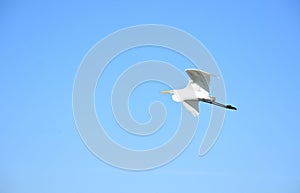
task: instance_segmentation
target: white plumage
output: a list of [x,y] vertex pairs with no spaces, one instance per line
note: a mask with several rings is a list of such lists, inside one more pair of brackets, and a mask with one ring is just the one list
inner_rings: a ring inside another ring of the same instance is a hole
[[190,78],[188,85],[184,88],[183,89],[171,90],[163,91],[160,93],[167,94],[172,94],[172,99],[177,102],[182,102],[185,108],[189,111],[195,116],[199,116],[199,107],[198,102],[201,101],[219,106],[224,108],[236,110],[236,108],[230,105],[226,105],[219,103],[215,101],[215,97],[213,97],[209,95],[210,87],[210,78],[215,75],[210,74],[206,72],[196,69],[185,69],[186,72]]

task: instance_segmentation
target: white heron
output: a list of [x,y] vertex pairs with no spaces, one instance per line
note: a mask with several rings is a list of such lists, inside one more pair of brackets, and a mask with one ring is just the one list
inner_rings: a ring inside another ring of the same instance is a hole
[[185,88],[176,90],[171,90],[161,91],[162,94],[172,94],[172,98],[174,101],[183,103],[183,104],[187,110],[191,112],[194,116],[198,116],[199,114],[199,109],[198,102],[200,101],[208,103],[222,107],[228,109],[237,110],[237,108],[230,105],[220,104],[222,103],[217,102],[215,97],[209,95],[210,76],[216,76],[197,69],[185,69],[186,72],[190,78],[188,85]]

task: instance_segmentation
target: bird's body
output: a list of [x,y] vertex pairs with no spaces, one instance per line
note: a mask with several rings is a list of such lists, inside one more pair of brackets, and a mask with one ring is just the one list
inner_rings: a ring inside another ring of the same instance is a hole
[[190,79],[188,84],[185,88],[181,89],[173,90],[163,91],[160,93],[167,94],[173,94],[172,99],[177,102],[181,102],[194,116],[198,116],[199,114],[199,109],[198,102],[200,101],[216,105],[224,108],[236,110],[236,108],[230,105],[226,105],[219,103],[215,101],[215,97],[210,96],[209,93],[210,77],[215,75],[210,74],[206,72],[196,69],[187,69],[185,70],[188,75],[189,75]]

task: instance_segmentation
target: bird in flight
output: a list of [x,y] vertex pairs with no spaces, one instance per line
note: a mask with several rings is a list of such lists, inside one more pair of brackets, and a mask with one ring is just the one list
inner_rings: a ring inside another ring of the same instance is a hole
[[162,94],[172,94],[172,99],[176,102],[181,102],[187,110],[191,112],[194,116],[198,116],[199,114],[199,107],[198,102],[200,101],[218,106],[228,109],[235,110],[237,110],[237,108],[230,105],[227,105],[217,102],[215,97],[209,95],[210,77],[215,75],[210,74],[206,72],[196,69],[185,69],[186,72],[190,78],[188,85],[184,88],[183,89],[171,90],[161,91]]

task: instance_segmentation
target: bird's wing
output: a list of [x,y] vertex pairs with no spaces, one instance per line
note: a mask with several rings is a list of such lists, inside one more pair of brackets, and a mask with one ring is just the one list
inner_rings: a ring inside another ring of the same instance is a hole
[[194,115],[192,116],[196,116],[195,117],[199,115],[199,108],[198,101],[194,100],[184,100],[183,103],[184,107]]
[[210,74],[206,72],[198,70],[199,69],[187,69],[185,70],[188,75],[192,81],[202,88],[208,92],[209,92],[210,78],[210,76],[216,76],[211,74]]

